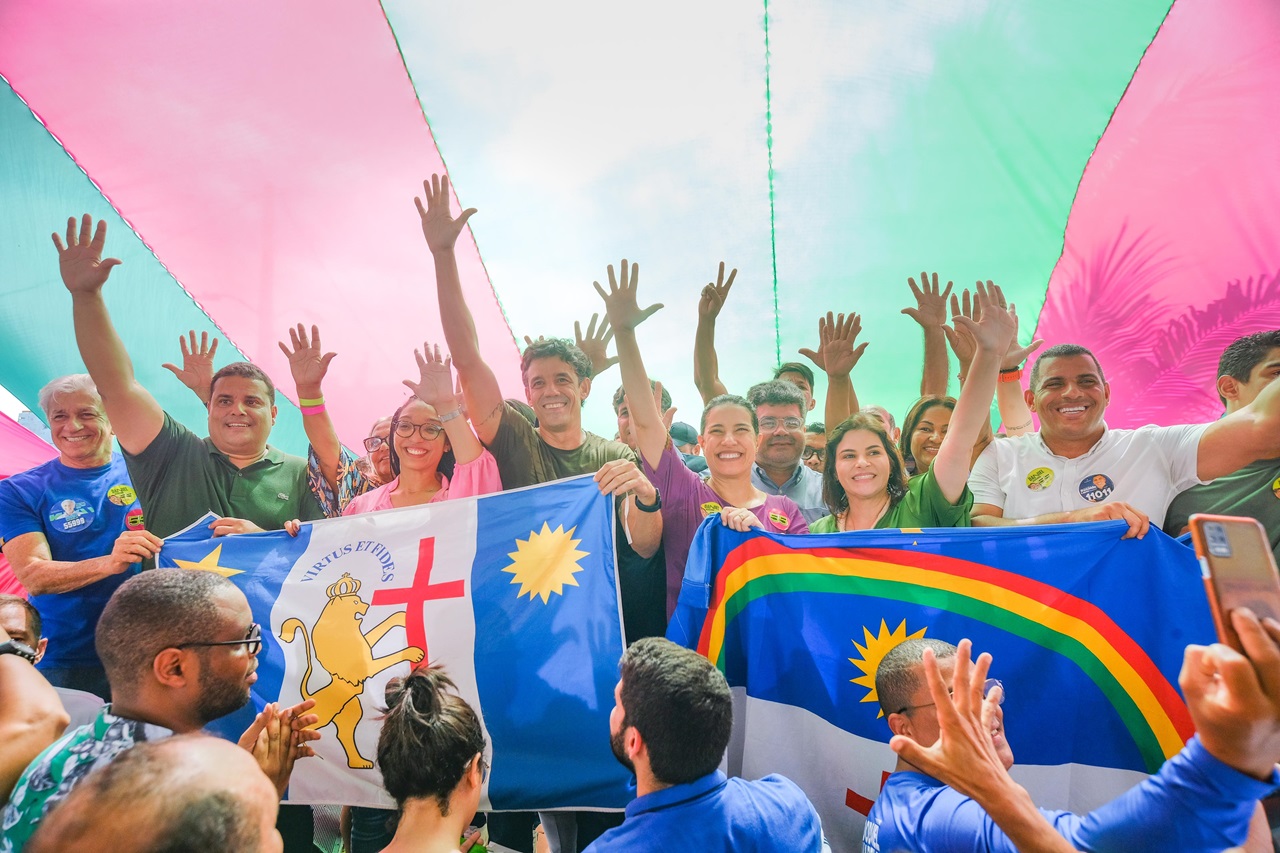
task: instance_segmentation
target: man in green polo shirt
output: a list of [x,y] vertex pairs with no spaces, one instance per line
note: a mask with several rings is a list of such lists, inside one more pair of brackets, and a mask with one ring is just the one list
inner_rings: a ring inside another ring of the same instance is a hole
[[[1194,513],[1246,516],[1258,519],[1267,531],[1276,558],[1280,561],[1280,446],[1276,457],[1257,461],[1207,484],[1194,486],[1178,495],[1167,512],[1164,528],[1166,533],[1176,536],[1186,531],[1189,516]],[[1225,414],[1230,415],[1250,404],[1262,390],[1280,375],[1280,330],[1270,330],[1239,338],[1227,347],[1220,358],[1216,383],[1218,394],[1225,407]]]
[[291,519],[312,520],[324,517],[306,484],[306,461],[269,447],[266,442],[276,418],[275,389],[265,373],[252,364],[240,362],[227,365],[213,376],[208,414],[208,438],[202,439],[166,414],[152,395],[136,381],[132,363],[113,325],[101,293],[111,269],[121,261],[102,257],[107,224],[100,220],[94,232],[90,216],[85,213],[77,235],[75,218],[68,220],[65,243],[54,233],[62,278],[72,297],[74,324],[78,347],[114,428],[143,507],[147,529],[162,538],[180,530],[211,511],[220,517],[210,525],[215,536],[283,528]]

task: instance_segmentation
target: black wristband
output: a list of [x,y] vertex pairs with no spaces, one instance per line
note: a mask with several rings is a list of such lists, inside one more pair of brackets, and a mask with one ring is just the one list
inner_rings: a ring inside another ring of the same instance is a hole
[[655,486],[655,499],[653,504],[649,505],[643,504],[637,496],[635,499],[635,507],[642,512],[651,513],[659,511],[662,505],[660,491]]
[[0,644],[0,655],[7,654],[12,654],[24,658],[34,664],[37,656],[35,650],[29,646],[11,639]]

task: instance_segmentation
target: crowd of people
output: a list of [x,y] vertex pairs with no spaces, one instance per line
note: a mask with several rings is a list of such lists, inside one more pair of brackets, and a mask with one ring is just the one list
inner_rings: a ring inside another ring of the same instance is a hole
[[[715,328],[737,273],[722,266],[699,298],[693,377],[704,402],[699,426],[674,422],[671,396],[646,370],[635,330],[662,306],[640,307],[640,266],[624,260],[595,285],[605,312],[569,339],[529,339],[520,363],[527,401],[504,400],[464,297],[453,246],[474,209],[453,214],[447,178],[432,177],[416,204],[433,263],[443,342],[422,344],[407,401],[392,413],[375,412],[360,456],[341,445],[323,397],[329,361],[318,326],[296,325],[282,343],[310,448],[304,460],[268,444],[277,412],[274,380],[250,362],[214,366],[218,340],[181,337],[182,365],[165,365],[207,405],[206,439],[168,414],[138,381],[102,294],[117,260],[105,256],[106,226],[86,215],[53,237],[85,373],[53,379],[39,394],[58,458],[0,482],[0,538],[24,596],[0,597],[0,850],[312,850],[311,809],[276,804],[317,735],[312,703],[264,707],[236,746],[198,735],[203,726],[247,704],[263,639],[241,591],[216,573],[149,571],[166,538],[213,511],[212,535],[298,529],[307,521],[492,493],[589,473],[615,504],[618,578],[627,645],[608,735],[616,757],[635,773],[637,796],[622,815],[582,812],[488,815],[488,837],[498,844],[529,850],[533,838],[553,851],[702,849],[821,850],[828,843],[806,794],[780,775],[748,782],[719,772],[733,720],[727,684],[711,663],[664,640],[696,529],[711,514],[732,529],[808,535],[875,529],[1124,521],[1123,537],[1145,537],[1153,524],[1177,536],[1195,511],[1256,516],[1280,545],[1280,329],[1249,334],[1225,348],[1216,380],[1225,415],[1212,423],[1113,430],[1103,420],[1111,398],[1103,367],[1087,348],[1068,342],[1019,344],[1017,310],[990,280],[958,293],[930,273],[908,281],[925,348],[919,400],[902,417],[858,397],[852,375],[866,347],[857,313],[820,317],[818,346],[737,394],[720,381]],[[876,675],[877,693],[900,760],[868,820],[862,850],[1039,849],[1271,849],[1258,802],[1280,783],[1280,626],[1240,610],[1233,619],[1246,650],[1189,647],[1181,683],[1199,734],[1175,760],[1117,802],[1087,816],[1038,812],[1006,772],[1013,760],[1003,736],[1002,687],[987,688],[988,655],[972,661],[967,643],[909,640],[886,655]],[[342,824],[350,851],[450,850],[471,843],[488,761],[480,722],[444,672],[426,662],[393,684],[378,743],[377,766],[397,810],[345,809]],[[583,429],[582,406],[613,364],[622,376],[611,398],[618,430],[612,440]],[[827,379],[821,422],[812,421],[816,367]],[[952,354],[959,366],[959,395],[947,396]],[[993,400],[1004,427],[991,430]]]

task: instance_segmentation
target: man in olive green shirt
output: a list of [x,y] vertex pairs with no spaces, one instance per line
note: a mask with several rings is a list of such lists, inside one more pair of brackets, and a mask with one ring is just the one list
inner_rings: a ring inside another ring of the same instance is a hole
[[[1165,532],[1175,537],[1186,531],[1189,516],[1194,513],[1247,516],[1258,519],[1267,531],[1275,555],[1280,561],[1280,447],[1276,458],[1262,459],[1208,484],[1194,486],[1178,495],[1169,508],[1164,525]],[[1240,337],[1224,350],[1218,366],[1217,392],[1225,407],[1225,414],[1229,415],[1250,404],[1264,388],[1280,375],[1280,329]]]
[[65,243],[55,234],[62,280],[71,294],[76,339],[83,360],[98,389],[141,500],[147,530],[162,538],[183,529],[211,510],[220,517],[210,525],[215,536],[283,528],[291,519],[312,520],[324,517],[307,486],[305,461],[267,446],[267,440],[276,417],[275,388],[265,373],[252,364],[240,362],[227,365],[213,376],[208,413],[208,438],[202,439],[164,412],[153,396],[137,382],[130,359],[110,319],[101,290],[118,259],[102,257],[106,231],[105,221],[91,232],[92,220],[86,213],[77,234],[75,218],[68,220]]

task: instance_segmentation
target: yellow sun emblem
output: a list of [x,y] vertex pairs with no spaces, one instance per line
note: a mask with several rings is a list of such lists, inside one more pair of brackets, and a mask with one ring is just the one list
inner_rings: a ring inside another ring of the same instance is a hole
[[527,540],[516,539],[517,551],[507,554],[514,562],[501,571],[513,574],[512,583],[521,585],[517,598],[527,594],[531,600],[538,595],[546,604],[552,592],[562,596],[565,585],[578,586],[574,574],[584,569],[577,562],[590,554],[576,549],[581,540],[572,538],[577,527],[570,528],[566,533],[561,524],[553,532],[545,521],[540,532],[531,532]]
[[[890,650],[906,640],[924,637],[926,628],[907,635],[905,619],[890,633],[885,622],[882,618],[878,635],[874,637],[867,628],[863,628],[865,646],[858,644],[857,640],[852,641],[861,655],[861,659],[853,658],[848,659],[864,674],[849,681],[866,688],[870,691],[860,701],[864,703],[879,701],[875,685],[875,673],[881,661]],[[879,710],[877,716],[883,717],[883,710]]]
[[189,561],[175,558],[174,562],[180,569],[208,571],[227,577],[244,572],[240,570],[219,565],[222,544],[220,543],[207,555],[199,561]]

